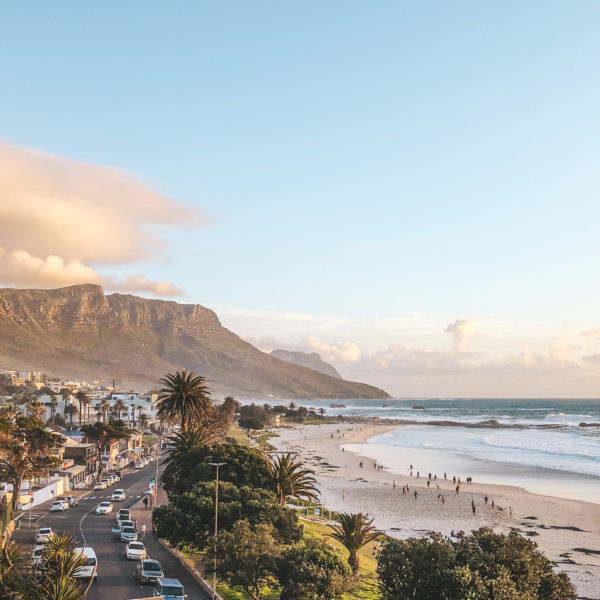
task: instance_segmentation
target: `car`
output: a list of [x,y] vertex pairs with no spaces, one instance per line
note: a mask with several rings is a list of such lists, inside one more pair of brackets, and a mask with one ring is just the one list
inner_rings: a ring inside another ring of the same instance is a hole
[[102,490],[106,489],[107,486],[105,482],[103,481],[98,481],[94,486],[93,490]]
[[125,473],[121,471],[116,471],[115,474],[119,479],[120,480],[124,478],[125,477]]
[[135,576],[139,584],[148,583],[153,583],[164,576],[163,569],[159,561],[152,559],[144,559],[139,561],[137,566]]
[[111,514],[113,511],[113,505],[111,502],[105,501],[99,504],[96,509],[96,514]]
[[52,529],[48,527],[45,528],[41,528],[36,532],[35,539],[36,543],[42,544],[46,542],[55,535]]
[[133,527],[137,532],[137,527],[135,521],[133,520],[122,520],[120,523],[121,527]]
[[76,578],[90,579],[92,578],[96,579],[98,575],[98,567],[97,558],[94,550],[90,547],[79,547],[73,549],[73,554],[82,556],[85,560],[85,564],[77,569],[75,571],[72,576]]
[[63,511],[67,510],[69,508],[69,504],[66,501],[62,500],[57,500],[52,503],[50,508],[50,512]]
[[126,494],[124,489],[116,489],[113,493],[111,497],[112,501],[122,501],[126,498]]
[[143,461],[141,460],[137,460],[135,464],[135,469],[141,469],[145,466]]
[[137,541],[137,533],[135,528],[130,526],[124,526],[121,528],[120,541],[125,542]]
[[105,488],[110,487],[114,482],[106,478],[102,479],[101,482],[105,484]]
[[64,498],[68,503],[70,508],[78,505],[79,502],[77,497],[72,495],[71,495]]
[[122,530],[122,526],[119,522],[112,527],[111,532],[113,536],[113,539],[118,540],[120,540],[121,530]]
[[147,552],[145,547],[143,543],[138,541],[134,541],[127,544],[125,552],[127,560],[141,560],[147,558]]
[[130,509],[120,508],[117,514],[116,515],[115,520],[117,521],[125,519],[129,519],[130,515]]
[[162,577],[155,582],[154,591],[154,595],[164,598],[164,600],[184,600],[187,596],[184,591],[184,587],[178,579]]
[[42,558],[43,551],[45,550],[46,546],[41,544],[34,547],[32,561],[34,566],[38,565],[41,562]]

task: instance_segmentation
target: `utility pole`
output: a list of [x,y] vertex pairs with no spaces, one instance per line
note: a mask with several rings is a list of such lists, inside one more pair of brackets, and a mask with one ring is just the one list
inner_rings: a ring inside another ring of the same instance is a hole
[[215,551],[214,562],[213,585],[213,600],[216,600],[216,580],[217,558],[216,548],[218,528],[218,501],[219,479],[219,467],[228,464],[223,462],[224,463],[207,463],[210,465],[216,467],[216,476],[215,499],[215,511],[214,534],[214,539]]

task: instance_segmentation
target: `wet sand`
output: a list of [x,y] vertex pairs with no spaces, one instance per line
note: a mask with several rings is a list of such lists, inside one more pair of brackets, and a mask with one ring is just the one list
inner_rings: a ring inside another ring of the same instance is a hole
[[[376,525],[390,535],[406,538],[432,531],[438,531],[448,535],[453,531],[470,530],[487,525],[504,534],[514,528],[532,537],[549,558],[557,563],[559,568],[570,575],[581,597],[600,600],[600,552],[600,527],[600,504],[596,504],[530,493],[518,487],[478,483],[466,484],[466,473],[456,473],[462,480],[460,491],[456,494],[450,455],[446,481],[440,472],[427,488],[428,475],[420,467],[418,450],[413,465],[413,477],[406,464],[406,473],[392,473],[386,469],[374,468],[375,461],[342,448],[364,443],[369,437],[398,428],[391,425],[334,424],[278,429],[280,437],[269,440],[277,449],[297,452],[316,473],[320,486],[324,505],[336,511],[367,512],[374,518]],[[403,486],[408,486],[407,495],[402,494]],[[477,508],[474,515],[471,504],[472,500]],[[483,500],[487,494],[488,504]]]

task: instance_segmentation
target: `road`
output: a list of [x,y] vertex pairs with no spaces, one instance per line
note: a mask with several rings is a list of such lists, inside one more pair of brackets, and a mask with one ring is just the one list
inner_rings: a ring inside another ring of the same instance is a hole
[[[104,490],[89,492],[80,498],[79,505],[64,512],[48,513],[51,501],[36,507],[32,510],[32,520],[29,524],[29,511],[25,511],[21,519],[21,528],[14,531],[13,539],[24,546],[33,548],[35,529],[41,527],[52,527],[54,531],[68,533],[76,539],[78,544],[91,546],[96,553],[98,560],[98,573],[97,582],[93,583],[87,595],[87,600],[125,600],[152,596],[152,586],[140,586],[134,576],[136,562],[126,560],[124,552],[125,545],[112,539],[111,529],[115,521],[115,514],[119,508],[131,508],[143,496],[156,469],[156,463],[152,462],[143,469],[130,473],[120,482]],[[150,511],[144,511],[141,503],[141,520],[148,523],[144,542],[148,550],[149,556],[160,561],[167,577],[175,577],[181,581],[189,600],[208,600],[209,597],[179,561],[158,543],[151,532],[150,519]],[[127,497],[124,502],[114,502],[115,512],[110,515],[95,515],[95,509],[99,502],[109,499],[115,488],[122,488],[126,490]]]

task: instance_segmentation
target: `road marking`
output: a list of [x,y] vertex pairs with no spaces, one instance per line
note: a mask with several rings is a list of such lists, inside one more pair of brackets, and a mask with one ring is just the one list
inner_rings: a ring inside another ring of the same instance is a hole
[[137,494],[136,499],[140,499],[142,496],[143,495],[138,495]]

